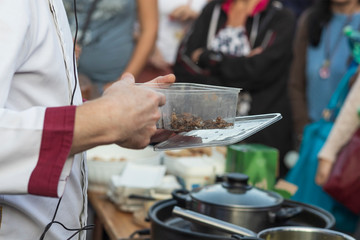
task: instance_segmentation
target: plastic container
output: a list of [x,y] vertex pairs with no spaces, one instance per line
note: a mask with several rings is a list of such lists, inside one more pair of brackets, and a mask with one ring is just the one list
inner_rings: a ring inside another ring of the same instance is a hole
[[158,123],[158,128],[160,128],[177,131],[188,131],[196,129],[211,129],[232,128],[234,125],[236,114],[238,95],[241,89],[237,88],[223,87],[208,85],[185,83],[176,83],[172,84],[144,84],[144,86],[153,88],[157,91],[163,93],[166,97],[166,104],[161,107],[161,118]]

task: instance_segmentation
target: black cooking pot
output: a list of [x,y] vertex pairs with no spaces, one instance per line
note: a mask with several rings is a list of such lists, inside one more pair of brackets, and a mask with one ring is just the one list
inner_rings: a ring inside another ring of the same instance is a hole
[[229,223],[204,215],[193,211],[180,208],[176,206],[173,210],[173,214],[189,220],[195,223],[229,233],[236,234],[232,236],[242,240],[244,239],[251,240],[296,240],[310,239],[323,240],[356,240],[350,236],[343,233],[326,229],[310,227],[290,226],[278,227],[266,229],[257,234],[249,230],[234,224]]
[[178,202],[179,206],[196,212],[240,226],[253,231],[258,232],[266,228],[277,226],[296,216],[302,212],[302,206],[284,207],[284,199],[277,193],[256,188],[248,184],[248,176],[240,173],[230,173],[224,176],[224,182],[195,189],[190,192],[179,190],[173,192],[173,196]]
[[[151,240],[218,240],[222,239],[227,240],[242,239],[237,235],[231,234],[224,232],[211,231],[211,232],[198,231],[198,229],[194,223],[185,219],[178,217],[173,214],[173,210],[178,204],[177,200],[173,199],[169,199],[158,202],[151,207],[148,214],[151,225]],[[303,210],[300,214],[290,220],[283,223],[278,226],[294,226],[315,227],[325,229],[329,229],[333,227],[335,223],[334,217],[328,212],[318,207],[289,200],[284,200],[283,207],[292,207],[301,206]]]
[[[188,220],[177,216],[173,214],[173,208],[178,207],[183,208],[230,223],[233,223],[251,231],[258,233],[259,231],[273,227],[290,226],[295,226],[314,227],[328,229],[334,228],[335,223],[335,219],[330,213],[318,207],[294,201],[284,199],[275,193],[258,189],[247,184],[247,176],[236,174],[228,174],[225,179],[220,183],[190,191],[175,191],[172,199],[160,201],[151,207],[148,214],[151,225],[151,240],[201,240],[224,239],[239,239],[238,236],[224,232],[220,232],[216,229],[204,227]],[[262,221],[257,215],[265,217],[267,221]],[[282,210],[286,213],[284,217],[281,215]],[[226,215],[229,218],[219,218]],[[235,219],[237,218],[244,218],[248,220]]]
[[177,200],[164,200],[153,205],[150,209],[149,214],[149,218],[151,222],[151,240],[234,240],[239,239],[246,240],[243,236],[236,235],[229,233],[224,232],[220,234],[207,233],[194,231],[193,228],[194,224],[190,221],[184,220],[183,218],[172,215],[173,210],[177,203]]

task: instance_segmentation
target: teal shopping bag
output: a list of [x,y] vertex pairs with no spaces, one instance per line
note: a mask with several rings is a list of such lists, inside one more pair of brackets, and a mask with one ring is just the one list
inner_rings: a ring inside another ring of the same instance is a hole
[[348,84],[350,79],[357,70],[357,65],[353,65],[347,72],[339,84],[328,105],[325,111],[324,117],[320,120],[310,124],[305,127],[303,133],[303,139],[300,147],[298,160],[294,167],[289,172],[286,177],[287,181],[298,186],[298,191],[290,198],[293,200],[317,206],[326,210],[333,214],[336,220],[336,228],[341,231],[352,232],[355,230],[358,217],[349,210],[335,200],[323,190],[321,186],[319,186],[314,182],[318,164],[318,160],[317,156],[330,132],[336,117],[345,99],[348,92]]

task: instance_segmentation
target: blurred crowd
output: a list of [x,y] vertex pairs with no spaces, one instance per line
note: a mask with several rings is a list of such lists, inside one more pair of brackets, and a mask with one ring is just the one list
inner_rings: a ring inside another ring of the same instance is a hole
[[[242,88],[239,98],[237,112],[238,116],[271,113],[281,113],[284,119],[247,139],[245,143],[260,143],[279,149],[280,168],[279,177],[285,178],[292,167],[296,167],[296,157],[302,143],[304,126],[324,118],[324,110],[343,77],[350,67],[358,64],[356,57],[347,37],[343,32],[345,27],[351,27],[356,32],[360,26],[360,1],[356,0],[161,0],[77,0],[76,12],[72,0],[63,0],[73,33],[78,28],[76,52],[81,90],[85,99],[97,98],[110,85],[121,77],[123,73],[129,72],[134,75],[137,82],[145,82],[158,76],[174,72],[177,82],[186,82]],[[357,111],[360,106],[360,83],[355,72],[349,82],[349,92],[343,106],[336,119],[333,129],[318,156],[317,170],[308,181],[316,182],[320,187],[326,182],[339,151],[349,140],[351,136],[360,126]],[[352,213],[347,213],[347,217],[343,222],[348,228],[342,230],[354,233],[358,216]],[[295,153],[295,161],[290,161],[288,157],[290,152]],[[74,21],[77,13],[78,22]]]

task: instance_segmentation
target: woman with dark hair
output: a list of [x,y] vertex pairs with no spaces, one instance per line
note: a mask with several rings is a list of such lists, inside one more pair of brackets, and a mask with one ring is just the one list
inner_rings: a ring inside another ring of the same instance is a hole
[[[349,46],[349,41],[344,32],[345,26],[350,26],[354,29],[359,29],[360,25],[360,1],[356,0],[319,0],[308,10],[300,18],[294,45],[294,57],[291,68],[289,88],[292,107],[295,131],[297,138],[297,146],[301,145],[301,149],[305,149],[306,144],[314,144],[310,139],[306,140],[301,140],[305,125],[317,122],[322,119],[326,119],[325,110],[333,94],[337,89],[339,82],[346,77],[349,69],[353,69],[351,49]],[[306,167],[302,170],[304,155],[301,150],[299,161],[289,173],[286,179],[299,187],[297,192],[292,198],[293,200],[300,201],[319,206],[331,212],[336,217],[336,228],[342,231],[353,232],[356,226],[357,216],[325,194],[320,186],[316,186],[315,179],[316,169],[318,164],[317,157],[317,152],[313,151],[314,156],[306,156],[307,160]],[[320,195],[325,197],[315,197]]]
[[355,29],[359,29],[360,25],[360,4],[358,0],[318,0],[314,6],[304,13],[300,19],[294,44],[294,56],[291,68],[289,88],[293,112],[293,116],[295,131],[297,138],[297,143],[301,143],[301,136],[305,125],[311,122],[319,120],[322,116],[322,113],[337,85],[345,73],[351,61],[351,54],[346,37],[342,31],[345,26],[350,25]]
[[251,115],[277,112],[282,114],[283,119],[246,140],[247,143],[258,143],[273,147],[280,151],[280,176],[284,176],[287,170],[282,160],[284,155],[292,148],[291,139],[291,114],[287,91],[293,37],[295,26],[295,18],[291,11],[283,8],[280,2],[271,0],[213,0],[206,6],[179,48],[177,60],[174,66],[174,71],[178,82],[188,82],[242,88],[239,98],[238,115]]

